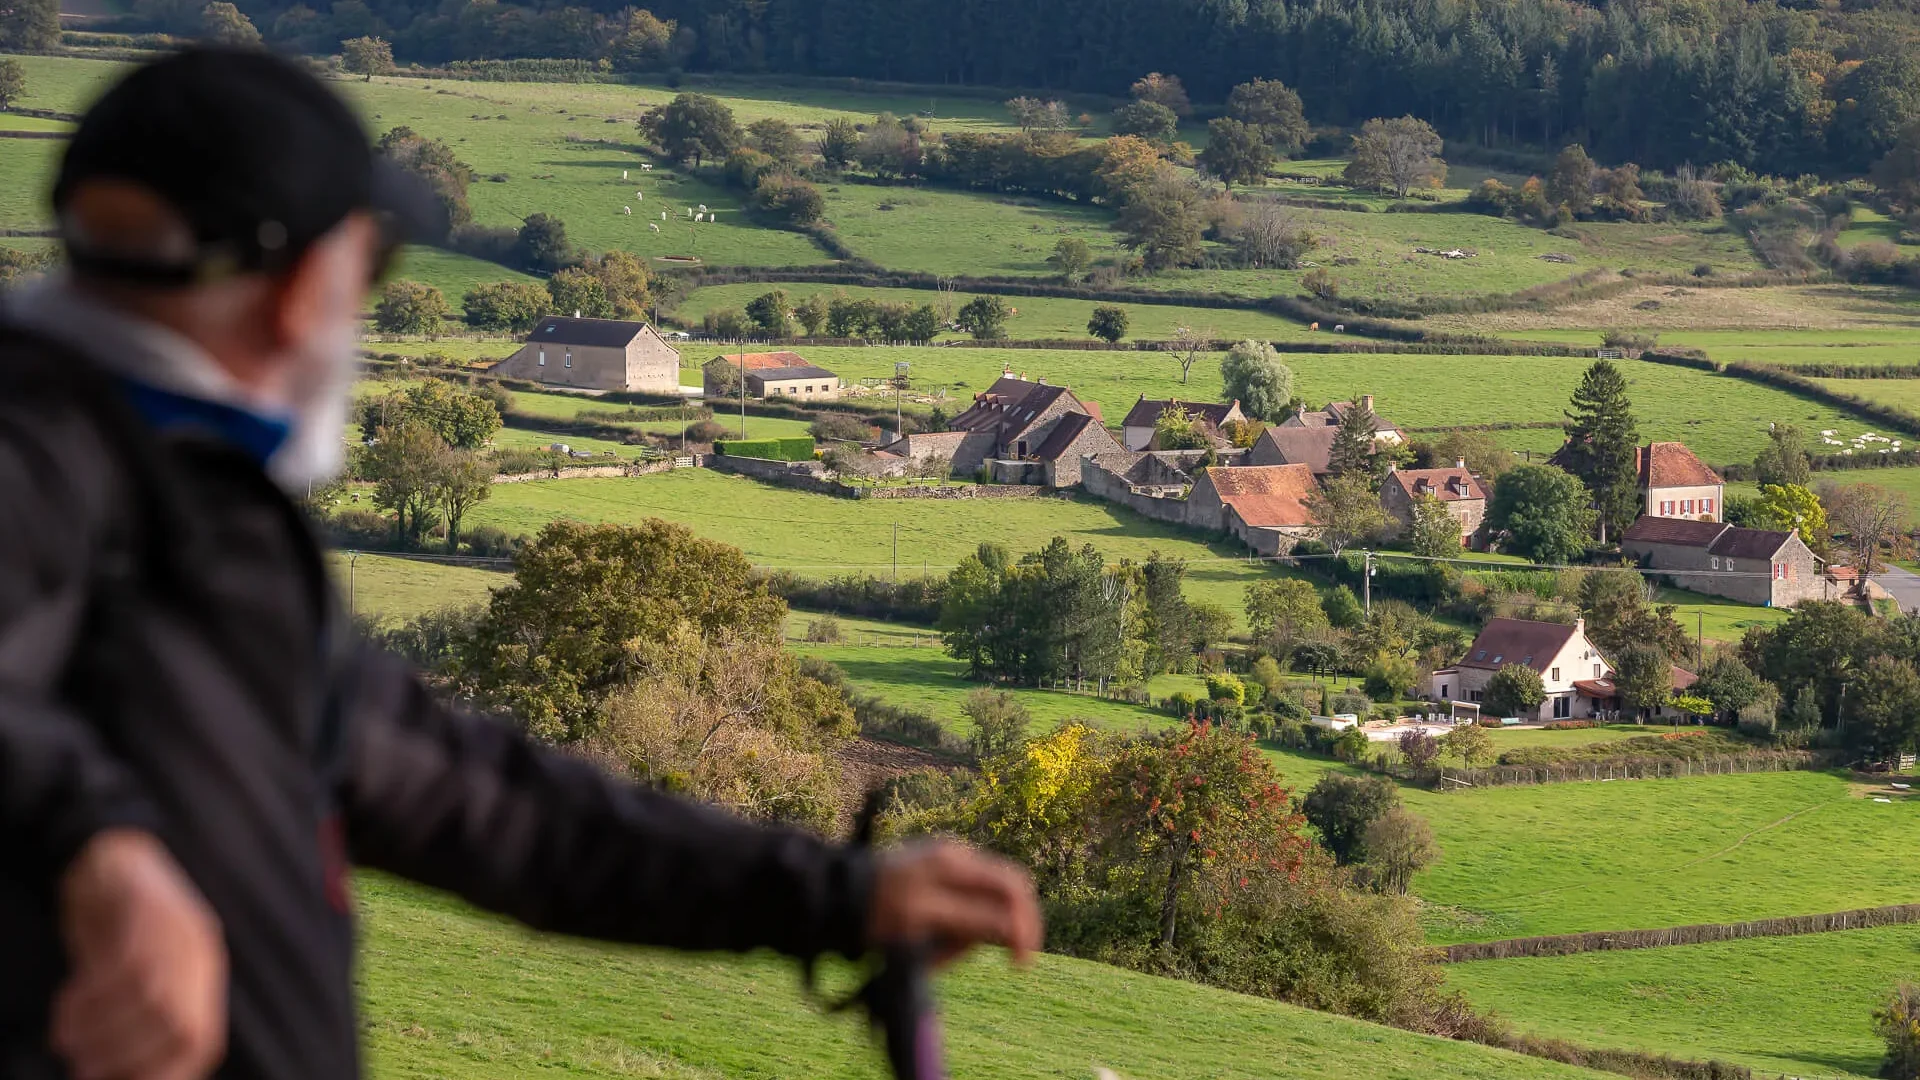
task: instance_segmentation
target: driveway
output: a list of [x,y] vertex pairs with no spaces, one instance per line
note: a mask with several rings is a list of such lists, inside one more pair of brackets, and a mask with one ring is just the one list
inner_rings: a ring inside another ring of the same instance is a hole
[[1895,566],[1888,566],[1884,572],[1873,579],[1878,584],[1885,588],[1897,602],[1902,611],[1912,612],[1920,608],[1920,574]]

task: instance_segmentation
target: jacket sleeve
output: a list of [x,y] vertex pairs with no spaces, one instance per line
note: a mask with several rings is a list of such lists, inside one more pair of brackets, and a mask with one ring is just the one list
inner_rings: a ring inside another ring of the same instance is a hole
[[862,953],[872,870],[865,852],[833,847],[803,832],[754,824],[614,778],[593,764],[533,742],[500,722],[460,713],[441,704],[403,661],[368,649],[350,663],[344,772],[340,789],[349,852],[354,861],[453,892],[481,907],[507,914],[541,930],[699,951],[771,949],[802,958],[833,951],[852,957]]
[[156,828],[158,820],[133,774],[102,745],[92,725],[57,703],[59,683],[79,638],[87,605],[92,544],[86,522],[100,519],[101,508],[72,482],[92,447],[70,441],[43,418],[28,421],[13,409],[0,409],[0,847],[42,874],[58,873],[94,833],[112,827]]

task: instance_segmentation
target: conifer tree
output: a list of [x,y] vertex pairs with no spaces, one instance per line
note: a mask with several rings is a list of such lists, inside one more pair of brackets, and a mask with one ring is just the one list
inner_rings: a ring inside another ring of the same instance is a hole
[[1589,366],[1571,399],[1572,409],[1566,413],[1568,471],[1580,479],[1592,495],[1599,522],[1599,540],[1605,544],[1609,530],[1622,531],[1634,520],[1639,505],[1638,480],[1635,462],[1638,438],[1623,375],[1611,361],[1601,359]]
[[1357,396],[1343,412],[1331,446],[1329,457],[1329,473],[1336,477],[1354,473],[1371,476],[1374,447],[1374,415]]

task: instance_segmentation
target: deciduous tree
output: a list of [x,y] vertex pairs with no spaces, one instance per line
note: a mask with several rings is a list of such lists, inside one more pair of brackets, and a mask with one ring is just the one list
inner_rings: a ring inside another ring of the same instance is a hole
[[956,316],[956,325],[977,339],[992,339],[1004,336],[1004,325],[1012,311],[1004,300],[994,295],[981,295],[974,298],[962,307]]
[[783,338],[791,336],[791,314],[788,299],[784,291],[776,289],[755,298],[747,304],[744,314],[769,338]]
[[362,399],[356,410],[356,421],[363,430],[371,435],[385,429],[397,430],[408,425],[419,425],[450,446],[460,450],[476,450],[486,445],[502,426],[502,418],[498,407],[492,399],[481,394],[457,389],[438,379],[426,379],[386,393]]
[[1349,545],[1375,536],[1385,527],[1387,518],[1367,473],[1350,474],[1328,478],[1321,488],[1308,496],[1305,504],[1320,529],[1320,538],[1337,554]]
[[1825,508],[1817,495],[1806,487],[1793,484],[1761,486],[1761,496],[1752,504],[1751,527],[1785,531],[1798,530],[1802,539],[1817,557],[1826,559],[1830,545],[1830,528]]
[[1390,191],[1398,198],[1405,198],[1415,186],[1438,186],[1446,176],[1446,163],[1440,157],[1443,141],[1428,123],[1410,116],[1394,119],[1371,119],[1364,124],[1361,133],[1353,137],[1353,156],[1345,171],[1347,180],[1356,186]]
[[969,743],[976,757],[983,761],[993,760],[1015,751],[1024,742],[1031,719],[1029,712],[1012,693],[979,687],[968,694],[962,705],[962,711],[974,725]]
[[1245,339],[1233,346],[1222,360],[1222,394],[1226,401],[1239,401],[1243,413],[1251,419],[1277,422],[1284,417],[1293,396],[1294,374],[1268,342]]
[[17,60],[6,57],[0,57],[0,111],[6,110],[26,93],[27,83],[24,70]]
[[395,68],[391,44],[384,39],[372,36],[363,36],[341,42],[343,69],[351,73],[362,75],[368,83],[374,75],[388,74]]
[[1188,95],[1179,76],[1152,72],[1131,84],[1130,91],[1136,101],[1157,103],[1180,117],[1190,116],[1192,110]]
[[1470,769],[1492,763],[1496,755],[1491,736],[1476,724],[1461,724],[1445,734],[1440,740],[1446,755],[1460,761],[1463,766]]
[[1577,217],[1587,214],[1591,208],[1596,171],[1595,165],[1581,144],[1573,143],[1561,150],[1546,185],[1546,197],[1553,208],[1565,207]]
[[1233,87],[1227,102],[1227,115],[1257,130],[1269,145],[1281,154],[1290,154],[1299,150],[1311,134],[1298,93],[1279,81],[1258,78]]
[[1147,101],[1133,101],[1115,110],[1112,128],[1116,134],[1136,136],[1157,143],[1166,143],[1172,140],[1177,131],[1179,118],[1173,111],[1155,102]]
[[1323,774],[1301,802],[1302,815],[1318,830],[1322,846],[1342,864],[1361,862],[1367,855],[1364,838],[1369,827],[1397,807],[1401,801],[1392,782],[1378,776],[1350,776],[1336,771]]
[[1790,424],[1775,424],[1769,430],[1767,443],[1754,459],[1755,481],[1761,485],[1795,485],[1805,488],[1811,485],[1810,457],[1806,448],[1804,435],[1797,426]]
[[1462,546],[1460,522],[1449,511],[1446,503],[1430,494],[1415,498],[1411,513],[1412,520],[1406,534],[1406,542],[1410,551],[1428,557],[1459,556]]
[[748,126],[745,138],[746,143],[778,163],[788,166],[797,163],[801,158],[803,147],[799,134],[792,124],[778,118],[766,117],[753,122]]
[[202,39],[229,46],[252,47],[261,45],[261,35],[250,19],[227,0],[215,0],[202,8],[200,20],[200,35]]
[[444,296],[438,288],[412,280],[396,280],[385,284],[374,312],[374,324],[381,333],[437,335],[451,312]]
[[492,282],[475,286],[464,295],[462,302],[465,322],[474,329],[522,332],[530,330],[550,307],[550,295],[542,285],[524,282]]
[[1486,711],[1495,716],[1535,716],[1545,697],[1543,681],[1538,671],[1524,664],[1508,663],[1499,668],[1489,680],[1483,695]]
[[1884,655],[1877,655],[1868,660],[1848,686],[1846,701],[1846,734],[1852,743],[1873,758],[1883,759],[1920,750],[1920,673],[1916,673],[1913,664]]
[[1125,337],[1129,327],[1129,318],[1125,309],[1117,306],[1102,305],[1094,308],[1087,326],[1089,334],[1113,344]]
[[1826,507],[1830,527],[1863,576],[1885,571],[1885,556],[1899,558],[1911,549],[1909,511],[1904,495],[1870,484],[1856,484],[1838,487],[1823,485],[1821,501]]
[[1657,645],[1644,643],[1633,643],[1620,650],[1617,655],[1613,680],[1620,693],[1622,705],[1635,711],[1637,719],[1644,720],[1648,714],[1666,704],[1673,694],[1672,660],[1669,654]]
[[638,124],[641,134],[670,157],[700,166],[704,161],[725,159],[740,143],[742,136],[731,109],[716,98],[696,93],[681,93],[666,105],[654,107],[643,114]]
[[543,212],[535,212],[524,219],[516,234],[514,258],[517,265],[534,272],[551,273],[571,265],[577,261],[577,255],[567,236],[564,220]]
[[1370,823],[1362,837],[1367,875],[1372,886],[1382,892],[1403,895],[1408,891],[1412,877],[1438,860],[1440,851],[1426,820],[1401,807],[1395,807]]
[[1570,563],[1584,554],[1593,529],[1594,513],[1589,506],[1589,495],[1579,480],[1562,470],[1548,465],[1519,465],[1507,472],[1495,487],[1486,518],[1491,531],[1503,537],[1505,549],[1535,561],[1556,564]]
[[1199,194],[1190,181],[1171,166],[1161,163],[1148,179],[1127,189],[1117,223],[1129,248],[1139,251],[1147,269],[1156,271],[1189,265],[1199,258],[1204,227]]
[[1092,264],[1091,250],[1085,241],[1075,237],[1063,237],[1057,241],[1047,261],[1060,271],[1063,278],[1069,282],[1078,281]]
[[441,453],[436,465],[431,486],[431,498],[439,510],[446,527],[446,549],[449,554],[458,554],[462,524],[468,512],[491,496],[494,472],[491,464],[472,451],[449,448]]
[[1273,150],[1258,130],[1230,117],[1221,117],[1208,122],[1208,142],[1198,157],[1199,164],[1209,173],[1220,180],[1230,189],[1235,184],[1252,185],[1263,184],[1274,160]]

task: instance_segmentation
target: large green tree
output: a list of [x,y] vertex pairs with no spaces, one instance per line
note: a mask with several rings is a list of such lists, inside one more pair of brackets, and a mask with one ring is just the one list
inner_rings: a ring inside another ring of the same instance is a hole
[[1227,99],[1227,115],[1256,130],[1277,153],[1293,154],[1303,146],[1311,134],[1299,94],[1278,80],[1256,79],[1234,86]]
[[1497,670],[1489,680],[1483,694],[1484,708],[1491,716],[1534,716],[1545,699],[1544,684],[1539,672],[1528,666],[1510,662]]
[[381,333],[436,335],[441,331],[443,323],[450,317],[451,311],[444,296],[438,288],[417,281],[395,280],[385,285],[374,311],[374,325]]
[[1341,414],[1329,454],[1329,474],[1336,477],[1353,476],[1372,477],[1374,472],[1373,461],[1376,449],[1375,428],[1376,417],[1356,395]]
[[509,710],[537,737],[569,742],[592,735],[602,726],[607,696],[630,680],[637,650],[690,633],[700,640],[779,641],[786,604],[769,593],[739,549],[698,537],[685,527],[651,519],[636,526],[591,525],[565,519],[549,524],[517,555],[514,582],[494,592],[486,614],[462,652],[461,681],[481,702]]
[[1580,480],[1591,494],[1602,543],[1606,542],[1609,530],[1622,531],[1634,521],[1641,503],[1636,465],[1638,436],[1624,376],[1613,362],[1601,359],[1589,366],[1573,394],[1566,427],[1568,440],[1565,451],[1567,470]]
[[1234,345],[1221,361],[1223,401],[1239,401],[1243,413],[1251,419],[1276,422],[1283,417],[1293,396],[1294,374],[1268,342],[1247,340]]
[[1365,860],[1364,836],[1371,825],[1400,804],[1399,796],[1392,782],[1378,776],[1351,776],[1338,772],[1326,772],[1301,802],[1302,813],[1319,833],[1322,846],[1342,864]]
[[1775,424],[1770,426],[1767,443],[1754,459],[1754,479],[1758,485],[1797,485],[1804,488],[1811,485],[1810,459],[1803,434],[1797,426],[1790,424]]
[[1142,570],[1144,613],[1142,632],[1147,648],[1143,674],[1152,675],[1181,670],[1193,654],[1194,616],[1183,590],[1186,567],[1184,560],[1163,558],[1158,551],[1151,553]]
[[1488,529],[1502,537],[1505,549],[1538,562],[1564,564],[1577,560],[1586,551],[1594,517],[1586,489],[1569,473],[1549,465],[1520,465],[1507,472],[1495,486],[1487,516]]
[[550,293],[540,285],[528,282],[493,282],[476,285],[462,297],[465,322],[471,327],[482,330],[524,332],[531,329],[549,308]]
[[26,93],[27,82],[24,70],[17,60],[7,57],[0,57],[0,111],[6,110]]
[[1251,185],[1263,184],[1274,161],[1273,150],[1259,130],[1230,117],[1221,117],[1208,122],[1208,142],[1198,157],[1199,164],[1230,189],[1234,184]]
[[502,417],[497,404],[488,396],[456,388],[439,379],[425,379],[380,395],[369,396],[361,400],[356,411],[356,419],[363,431],[371,435],[383,429],[396,429],[409,424],[421,425],[448,445],[460,450],[473,450],[483,447],[502,426]]
[[1848,739],[1866,754],[1881,759],[1920,750],[1920,676],[1913,664],[1884,655],[1876,655],[1865,663],[1847,689],[1845,720]]
[[1546,185],[1546,197],[1552,206],[1566,208],[1576,216],[1586,215],[1592,207],[1594,182],[1598,170],[1582,145],[1575,143],[1564,148],[1556,159],[1554,167]]
[[673,159],[691,162],[697,167],[707,160],[722,160],[742,143],[742,135],[731,109],[718,99],[698,93],[680,93],[666,105],[654,107],[642,115],[638,126],[642,135]]

